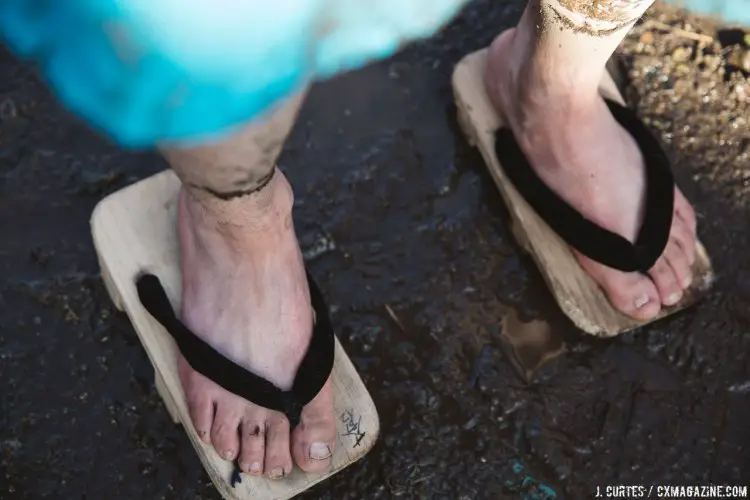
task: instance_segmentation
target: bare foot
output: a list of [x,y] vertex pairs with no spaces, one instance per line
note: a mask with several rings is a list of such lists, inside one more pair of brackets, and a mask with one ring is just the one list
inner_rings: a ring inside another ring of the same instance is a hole
[[[520,146],[541,179],[569,204],[598,225],[634,241],[642,222],[645,186],[644,162],[635,141],[615,120],[597,91],[598,81],[585,81],[541,55],[529,58],[531,47],[514,28],[499,35],[490,47],[485,81],[489,97],[513,130]],[[691,266],[695,260],[696,221],[693,209],[680,192],[676,189],[673,225],[666,249],[647,276],[637,273],[626,273],[604,266],[576,252],[580,264],[604,290],[614,307],[635,318],[645,320],[655,317],[662,307],[677,304],[692,280]]]
[[[182,319],[185,324],[225,356],[285,390],[291,388],[298,366],[306,352],[312,330],[313,315],[303,262],[291,219],[292,197],[291,188],[281,172],[277,172],[271,183],[260,193],[228,201],[202,197],[199,203],[191,192],[183,190],[179,202],[179,232],[181,247],[181,268],[183,280]],[[279,479],[292,471],[292,459],[302,470],[320,473],[329,467],[335,439],[333,395],[330,379],[316,397],[303,410],[300,424],[290,436],[290,426],[284,414],[260,407],[226,391],[194,370],[182,357],[179,364],[180,375],[195,429],[206,443],[212,443],[219,455],[228,461],[237,458],[243,472]]]

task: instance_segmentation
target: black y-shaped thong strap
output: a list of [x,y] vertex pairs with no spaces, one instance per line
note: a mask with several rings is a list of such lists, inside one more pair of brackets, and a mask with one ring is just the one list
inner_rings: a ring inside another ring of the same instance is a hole
[[644,218],[635,245],[621,236],[596,225],[564,201],[538,177],[525,156],[509,128],[501,128],[496,135],[496,153],[505,173],[517,190],[545,222],[568,244],[591,259],[608,266],[626,272],[638,271],[646,273],[661,255],[666,247],[671,229],[674,207],[674,182],[669,161],[660,143],[632,111],[611,100],[605,100],[614,118],[633,138],[639,147],[645,162],[646,186]]
[[272,383],[227,359],[186,327],[177,317],[159,279],[152,274],[143,274],[136,281],[139,298],[145,308],[173,337],[180,351],[191,367],[226,390],[259,406],[285,413],[293,429],[299,424],[302,408],[319,393],[332,371],[334,359],[334,334],[322,294],[311,277],[307,274],[312,304],[316,318],[308,349],[297,371],[291,390],[286,391],[279,388]]

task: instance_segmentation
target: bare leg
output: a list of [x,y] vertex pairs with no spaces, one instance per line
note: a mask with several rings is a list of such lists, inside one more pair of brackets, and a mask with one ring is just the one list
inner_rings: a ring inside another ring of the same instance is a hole
[[[599,225],[633,240],[641,224],[645,183],[643,159],[633,139],[614,119],[596,90],[607,61],[629,29],[651,4],[653,0],[531,0],[517,28],[502,33],[492,44],[485,79],[489,96],[512,128],[530,162],[544,182],[580,212]],[[624,273],[597,263],[581,255],[577,255],[582,266],[603,289],[616,309],[640,319],[653,318],[663,305],[673,305],[679,301],[692,279],[690,267],[695,259],[696,223],[692,208],[678,190],[676,195],[674,220],[667,249],[646,277],[637,273]]]
[[[232,138],[223,142],[192,149],[164,149],[163,153],[183,182],[179,205],[179,229],[183,286],[182,318],[186,325],[226,356],[286,390],[291,387],[297,368],[306,351],[312,330],[312,311],[303,262],[292,221],[293,193],[283,173],[275,170],[276,159],[293,124],[302,98],[301,94],[290,100],[265,119],[252,124]],[[180,359],[180,376],[187,398],[194,426],[203,440],[213,444],[219,454],[227,460],[238,458],[243,471],[278,479],[292,471],[292,458],[305,471],[323,471],[329,466],[335,439],[332,390],[330,379],[319,394],[303,411],[301,423],[290,437],[289,423],[282,414],[259,407],[224,390],[192,369],[184,359]]]

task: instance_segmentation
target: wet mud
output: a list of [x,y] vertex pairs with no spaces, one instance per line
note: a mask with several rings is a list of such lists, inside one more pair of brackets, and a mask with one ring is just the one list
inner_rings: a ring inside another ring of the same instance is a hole
[[[337,333],[380,408],[383,434],[368,457],[301,496],[310,499],[380,499],[589,498],[605,484],[748,484],[750,432],[750,177],[750,85],[743,70],[727,65],[728,50],[715,37],[715,27],[660,9],[650,14],[627,39],[620,52],[627,99],[671,147],[678,182],[699,213],[699,231],[718,272],[714,290],[699,306],[614,340],[597,340],[579,334],[558,310],[533,263],[513,241],[506,212],[478,153],[466,144],[455,122],[449,78],[452,66],[465,54],[481,47],[520,17],[521,3],[477,1],[435,39],[412,46],[390,60],[315,87],[280,161],[296,190],[296,223],[308,264],[328,296]],[[119,152],[61,110],[29,68],[2,52],[0,56],[0,362],[0,499],[76,498],[219,498],[182,431],[173,425],[154,388],[151,367],[127,319],[112,307],[99,277],[87,220],[100,197],[166,167],[156,155]],[[715,43],[686,35],[675,29],[708,34]]]

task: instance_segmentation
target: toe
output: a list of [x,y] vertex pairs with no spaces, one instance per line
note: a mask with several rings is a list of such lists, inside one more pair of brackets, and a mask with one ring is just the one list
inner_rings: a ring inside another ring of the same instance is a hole
[[696,239],[695,234],[691,232],[687,222],[683,221],[680,217],[677,217],[673,224],[670,235],[670,240],[674,240],[681,249],[683,254],[685,255],[689,266],[692,266],[695,260],[696,254]]
[[291,472],[292,468],[292,459],[290,453],[290,435],[288,419],[279,413],[274,413],[268,422],[267,429],[265,447],[265,473],[270,478],[275,480],[280,479]]
[[233,404],[218,402],[215,416],[211,432],[211,441],[217,453],[225,460],[233,460],[236,458],[240,448],[239,435],[239,430],[242,414]]
[[688,288],[692,281],[692,272],[690,263],[688,257],[676,240],[670,240],[665,250],[663,257],[671,268],[678,284],[683,290]]
[[203,382],[202,377],[191,369],[187,362],[180,356],[178,366],[180,379],[185,392],[188,409],[195,430],[200,439],[205,443],[210,444],[210,435],[213,422],[215,406],[211,393]]
[[684,223],[694,240],[697,233],[697,218],[693,208],[681,192],[677,189],[675,189],[675,212],[677,216]]
[[327,470],[330,465],[335,444],[336,430],[333,408],[333,396],[329,380],[321,391],[303,410],[300,425],[292,432],[292,454],[295,462],[303,471],[315,473]]
[[611,304],[618,310],[636,319],[645,321],[651,319],[657,315],[661,309],[661,303],[657,288],[651,280],[639,273],[626,273],[602,265],[579,255],[579,259],[584,270],[596,281],[606,294]]
[[656,262],[649,272],[649,274],[656,286],[663,305],[670,306],[675,305],[682,297],[682,288],[678,283],[678,281],[672,268],[669,264],[665,256],[661,256]]
[[192,422],[197,434],[202,441],[208,445],[211,441],[211,430],[213,425],[214,409],[214,402],[206,393],[190,394],[187,399],[187,403]]
[[249,415],[242,421],[241,432],[241,438],[242,440],[239,464],[242,471],[250,474],[259,475],[263,474],[264,466],[265,444],[266,428],[265,415]]

